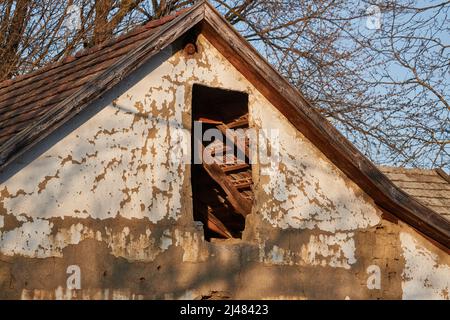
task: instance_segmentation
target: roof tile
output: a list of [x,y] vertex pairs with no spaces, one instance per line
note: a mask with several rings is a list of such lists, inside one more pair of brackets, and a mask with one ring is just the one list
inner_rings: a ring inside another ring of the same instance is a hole
[[383,166],[378,168],[396,185],[408,194],[412,196],[420,202],[437,212],[450,221],[450,183],[436,170],[429,169],[384,167]]

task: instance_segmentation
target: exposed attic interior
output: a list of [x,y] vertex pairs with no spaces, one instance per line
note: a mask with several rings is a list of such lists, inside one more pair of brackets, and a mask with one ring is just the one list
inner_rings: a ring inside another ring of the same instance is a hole
[[[202,124],[202,138],[207,129],[215,129],[222,135],[222,140],[202,141],[203,139],[192,134],[192,151],[193,159],[191,168],[194,220],[203,222],[205,235],[205,239],[209,241],[213,238],[226,239],[242,237],[242,233],[245,228],[245,217],[250,213],[253,200],[251,167],[248,156],[248,141],[236,138],[236,133],[226,129],[242,129],[242,133],[249,128],[248,113],[248,95],[240,92],[225,90],[198,85],[194,85],[192,100],[192,129],[195,122]],[[195,152],[194,147],[195,143],[199,146],[198,150],[211,155],[212,162],[202,161],[202,164],[195,164],[194,160]]]

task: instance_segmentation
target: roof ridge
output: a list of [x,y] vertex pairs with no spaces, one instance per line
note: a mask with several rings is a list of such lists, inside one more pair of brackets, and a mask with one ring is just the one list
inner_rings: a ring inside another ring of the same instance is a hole
[[73,54],[68,56],[61,60],[50,63],[29,73],[23,74],[11,79],[0,81],[0,90],[7,88],[12,85],[18,84],[21,82],[29,79],[51,70],[72,62],[80,58],[94,53],[100,50],[143,32],[160,26],[174,19],[188,10],[190,8],[186,8],[173,12],[166,16],[147,22],[147,23],[133,28],[129,31],[123,34],[108,39],[103,42],[91,47],[82,49]]

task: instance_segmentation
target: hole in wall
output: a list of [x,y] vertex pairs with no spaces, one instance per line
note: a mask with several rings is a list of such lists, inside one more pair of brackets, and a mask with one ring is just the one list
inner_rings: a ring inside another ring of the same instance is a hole
[[[249,128],[248,109],[248,95],[242,92],[213,88],[194,84],[192,94],[192,153],[191,177],[193,200],[193,210],[194,220],[203,222],[205,239],[209,241],[213,239],[220,239],[241,238],[245,227],[245,217],[250,213],[253,200],[252,181],[252,169],[249,159],[248,141],[243,137]],[[204,137],[212,129],[215,133],[215,137],[208,141]],[[209,154],[209,161],[198,154]],[[201,126],[201,131],[193,128]],[[197,159],[202,159],[201,164]]]

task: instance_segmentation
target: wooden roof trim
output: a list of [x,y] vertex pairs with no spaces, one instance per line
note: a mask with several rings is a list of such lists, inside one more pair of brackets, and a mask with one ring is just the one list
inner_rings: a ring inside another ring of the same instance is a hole
[[440,168],[436,168],[438,169],[435,169],[436,173],[447,182],[450,184],[450,175],[448,175],[445,171]]
[[187,31],[204,19],[204,2],[202,1],[192,7],[187,11],[178,16],[174,19],[159,27],[158,31],[150,35],[148,39],[135,49],[128,55],[120,59],[113,67],[106,70],[66,99],[55,105],[49,113],[35,124],[24,129],[18,133],[11,139],[0,146],[0,170],[4,168],[19,156],[35,145],[72,118],[86,107],[92,102],[123,79],[132,72],[137,69],[152,57],[169,45]]
[[256,86],[258,90],[284,114],[290,122],[322,151],[331,161],[370,196],[374,199],[375,203],[383,209],[392,213],[421,232],[450,249],[450,222],[434,211],[419,202],[394,185],[377,167],[358,150],[330,123],[281,75],[208,3],[206,3],[205,16],[205,21],[202,25],[202,32],[213,45],[251,82]]

